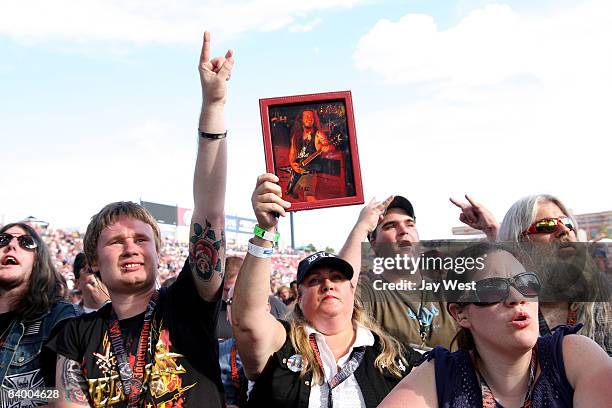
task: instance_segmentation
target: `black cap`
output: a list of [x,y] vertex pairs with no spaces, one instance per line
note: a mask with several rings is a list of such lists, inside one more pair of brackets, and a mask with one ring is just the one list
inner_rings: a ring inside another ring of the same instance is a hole
[[308,274],[315,268],[327,266],[342,273],[349,281],[353,276],[353,268],[349,263],[333,254],[321,251],[307,257],[301,261],[298,266],[297,277],[297,281],[298,285],[301,284]]
[[[407,214],[409,216],[414,220],[416,220],[414,209],[410,201],[404,197],[399,195],[396,195],[386,209],[384,215],[392,208],[399,208],[404,210]],[[370,241],[376,237],[376,229],[367,236]]]
[[396,195],[389,205],[387,207],[386,211],[393,208],[400,208],[404,210],[407,214],[415,220],[415,216],[413,206],[409,200],[402,196]]

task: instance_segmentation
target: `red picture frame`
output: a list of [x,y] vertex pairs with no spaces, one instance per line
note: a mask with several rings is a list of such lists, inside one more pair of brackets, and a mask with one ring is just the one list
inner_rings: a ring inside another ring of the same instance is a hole
[[266,165],[266,171],[278,175],[284,199],[292,203],[291,211],[360,204],[364,203],[361,174],[351,92],[347,91],[333,92],[279,97],[260,99],[260,109]]

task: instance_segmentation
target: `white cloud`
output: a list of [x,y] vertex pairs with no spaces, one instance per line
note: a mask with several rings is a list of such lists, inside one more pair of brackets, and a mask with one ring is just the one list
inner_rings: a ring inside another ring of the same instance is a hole
[[306,24],[297,24],[291,27],[290,30],[292,32],[308,32],[312,30],[322,22],[322,18],[317,18],[315,19],[310,21],[305,23]]
[[[366,0],[314,0],[298,2],[279,0],[210,0],[206,1],[186,0],[29,0],[5,0],[0,15],[0,33],[24,41],[37,42],[42,41],[67,40],[71,42],[112,41],[138,44],[149,43],[190,43],[197,42],[204,28],[213,31],[220,39],[250,30],[272,31],[283,28],[320,10],[352,7]],[[301,25],[306,28],[312,21]]]
[[[459,224],[456,212],[446,199],[449,195],[461,197],[466,191],[491,208],[499,220],[514,201],[525,195],[545,192],[558,195],[579,213],[608,210],[612,197],[608,189],[597,187],[609,172],[612,126],[609,116],[609,99],[612,92],[612,2],[594,1],[563,9],[558,9],[537,16],[523,15],[504,5],[490,5],[474,11],[449,29],[440,30],[431,16],[410,14],[394,22],[382,20],[360,39],[353,57],[357,67],[379,77],[381,87],[390,86],[406,97],[393,107],[381,105],[378,111],[363,112],[359,120],[359,139],[364,182],[372,194],[388,194],[389,184],[378,181],[402,178],[395,191],[413,198],[425,238],[449,235],[451,226]],[[383,157],[385,165],[368,166],[369,163],[380,163]],[[384,145],[379,136],[384,134]]]
[[578,72],[585,76],[598,73],[610,72],[612,57],[610,41],[612,37],[612,2],[598,0],[587,3],[546,16],[533,17],[521,15],[506,5],[489,5],[473,11],[456,25],[445,30],[440,30],[431,16],[419,14],[407,14],[397,21],[381,20],[365,35],[359,40],[354,56],[355,63],[360,69],[373,71],[390,81],[405,83],[416,83],[426,81],[442,81],[446,84],[469,86],[490,85],[519,76],[530,76],[540,81],[562,80]]

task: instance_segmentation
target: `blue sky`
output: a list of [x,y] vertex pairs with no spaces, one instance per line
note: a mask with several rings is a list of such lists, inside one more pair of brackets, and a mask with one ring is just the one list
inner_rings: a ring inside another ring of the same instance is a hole
[[[250,217],[250,195],[256,176],[264,170],[258,98],[351,89],[353,98],[366,199],[400,193],[413,201],[422,238],[448,237],[459,216],[447,198],[469,192],[501,218],[510,204],[523,195],[541,192],[557,194],[577,213],[610,210],[610,189],[596,187],[597,177],[603,176],[604,186],[610,167],[609,95],[612,91],[611,5],[605,1],[435,1],[315,0],[303,3],[271,0],[231,1],[151,1],[0,0],[0,129],[4,170],[0,176],[0,221],[6,222],[32,215],[50,220],[55,226],[81,227],[107,202],[130,198],[191,207],[191,178],[196,145],[195,131],[200,105],[200,91],[196,68],[203,29],[213,31],[213,54],[218,55],[230,47],[235,50],[236,66],[231,80],[227,116],[230,169],[226,212]],[[339,247],[359,212],[359,206],[297,213],[296,218],[297,242]]]

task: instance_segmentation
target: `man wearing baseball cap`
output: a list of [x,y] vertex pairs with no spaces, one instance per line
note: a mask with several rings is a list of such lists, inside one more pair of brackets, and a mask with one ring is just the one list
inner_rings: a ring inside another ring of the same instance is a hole
[[[384,284],[412,281],[418,286],[425,279],[418,270],[411,272],[395,268],[383,268],[382,273],[363,273],[358,282],[357,293],[368,313],[376,321],[390,334],[401,342],[421,350],[425,350],[440,345],[448,348],[456,332],[454,321],[447,312],[444,303],[435,300],[431,293],[425,291],[415,292],[410,296],[408,291],[389,289]],[[360,271],[362,258],[361,245],[366,237],[376,258],[393,258],[397,255],[419,256],[417,245],[419,241],[415,212],[412,203],[403,196],[392,196],[381,202],[372,200],[362,210],[339,255],[351,263],[355,271]]]

